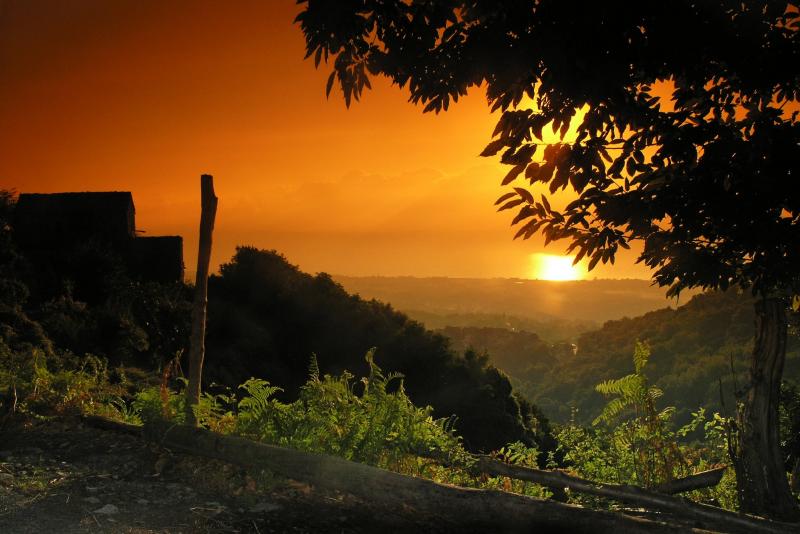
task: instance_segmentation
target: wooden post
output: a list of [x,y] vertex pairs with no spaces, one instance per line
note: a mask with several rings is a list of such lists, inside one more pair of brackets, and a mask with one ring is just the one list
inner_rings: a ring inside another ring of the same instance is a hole
[[186,393],[186,418],[188,425],[198,426],[193,409],[199,402],[201,390],[202,369],[205,349],[205,336],[207,301],[207,285],[212,243],[212,236],[218,200],[214,193],[213,176],[205,174],[201,176],[201,214],[199,232],[199,243],[194,300],[192,314],[192,329],[190,341],[189,366],[189,378]]

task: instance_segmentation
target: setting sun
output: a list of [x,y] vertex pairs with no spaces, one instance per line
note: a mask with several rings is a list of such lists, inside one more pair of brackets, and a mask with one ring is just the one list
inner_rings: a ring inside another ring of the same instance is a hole
[[583,278],[583,271],[579,265],[572,265],[574,258],[573,256],[567,256],[538,253],[531,255],[532,263],[532,278],[541,280],[560,281],[578,280]]

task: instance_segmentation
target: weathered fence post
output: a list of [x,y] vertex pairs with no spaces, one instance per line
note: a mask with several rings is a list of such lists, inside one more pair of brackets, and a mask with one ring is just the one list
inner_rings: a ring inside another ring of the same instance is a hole
[[193,426],[198,426],[193,409],[199,402],[201,390],[202,369],[205,349],[205,336],[207,301],[207,287],[212,241],[212,236],[218,200],[214,193],[213,176],[204,173],[201,177],[201,213],[199,233],[199,244],[194,298],[192,314],[192,329],[190,341],[189,366],[189,378],[186,393],[186,413],[187,423]]

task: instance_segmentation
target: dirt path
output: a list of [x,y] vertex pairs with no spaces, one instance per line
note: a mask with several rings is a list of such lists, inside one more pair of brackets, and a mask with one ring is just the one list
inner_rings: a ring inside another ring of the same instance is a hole
[[348,495],[324,493],[302,484],[263,473],[253,478],[231,465],[173,453],[132,436],[86,427],[78,419],[18,424],[0,433],[0,534],[93,532],[116,533],[268,532],[311,533],[470,532],[469,526],[449,524],[441,518],[422,517],[410,510],[378,508]]

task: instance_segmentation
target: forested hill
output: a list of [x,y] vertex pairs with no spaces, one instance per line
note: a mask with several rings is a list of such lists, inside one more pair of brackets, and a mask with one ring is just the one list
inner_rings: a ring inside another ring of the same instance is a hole
[[650,281],[633,279],[609,280],[552,281],[520,279],[480,279],[437,277],[433,278],[399,277],[353,277],[337,275],[333,277],[349,292],[391,303],[397,310],[442,314],[511,314],[515,316],[540,320],[565,319],[571,321],[593,321],[598,323],[627,316],[634,316],[667,306],[676,306],[676,301],[666,298],[664,289],[653,286]]
[[548,441],[546,421],[536,409],[514,393],[507,377],[475,353],[458,354],[452,351],[446,338],[429,330],[383,303],[365,300],[349,294],[326,274],[312,276],[301,272],[276,252],[240,247],[230,263],[222,265],[220,275],[210,278],[206,367],[208,379],[235,386],[252,376],[264,378],[285,389],[286,397],[293,398],[308,378],[311,354],[315,354],[322,373],[337,374],[347,370],[363,377],[368,371],[364,356],[371,347],[378,347],[374,358],[385,371],[403,373],[406,391],[417,405],[433,405],[437,417],[457,416],[456,429],[472,449],[491,450],[517,440],[532,443],[535,437],[546,450]]
[[[662,406],[675,405],[680,419],[684,419],[701,405],[712,411],[720,411],[720,381],[728,411],[732,410],[734,385],[744,385],[748,358],[754,334],[753,297],[729,292],[697,295],[678,309],[665,308],[636,317],[606,322],[602,328],[580,334],[574,352],[565,344],[552,344],[531,333],[489,328],[447,328],[440,331],[451,338],[454,347],[461,349],[470,346],[480,351],[488,351],[493,362],[510,375],[514,384],[554,420],[565,421],[572,417],[572,407],[578,408],[576,415],[580,422],[590,422],[598,413],[604,401],[593,387],[601,381],[620,377],[632,373],[631,357],[637,339],[650,344],[652,354],[646,370],[646,375],[664,390],[664,397],[658,401]],[[785,378],[800,379],[800,343],[795,330],[790,333]]]
[[536,333],[542,340],[553,343],[575,342],[580,334],[588,331],[595,330],[601,326],[601,322],[541,316],[537,317],[523,317],[507,313],[438,313],[404,308],[403,312],[413,319],[422,323],[429,329],[438,330],[450,327],[474,327],[478,330],[486,328],[513,331],[523,331],[529,333]]

